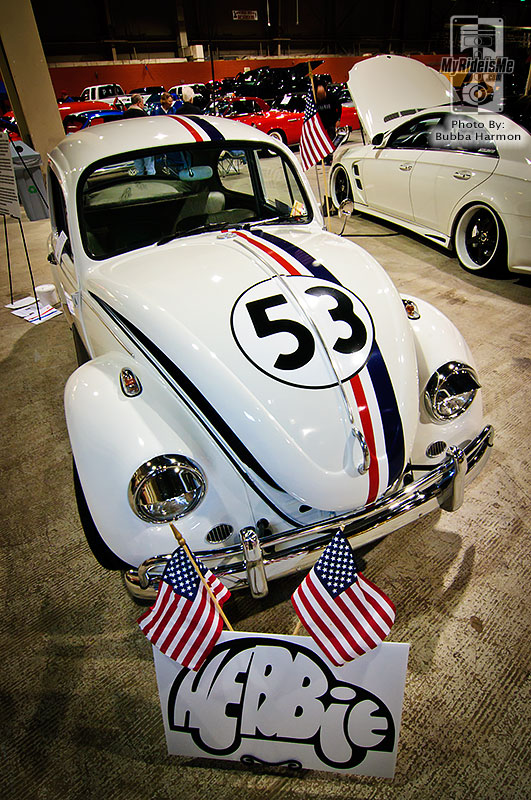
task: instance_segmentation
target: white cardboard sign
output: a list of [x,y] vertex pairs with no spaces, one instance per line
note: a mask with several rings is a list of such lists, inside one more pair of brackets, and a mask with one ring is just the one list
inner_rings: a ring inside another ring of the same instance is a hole
[[21,215],[18,193],[11,152],[11,146],[9,138],[3,130],[0,134],[0,214],[11,216],[20,219]]
[[245,633],[224,631],[202,668],[196,672],[186,669],[153,647],[160,700],[169,754],[237,761],[250,764],[282,765],[294,769],[302,768],[392,778],[395,767],[409,648],[408,644],[384,642],[373,651],[341,667],[333,667],[310,637]]

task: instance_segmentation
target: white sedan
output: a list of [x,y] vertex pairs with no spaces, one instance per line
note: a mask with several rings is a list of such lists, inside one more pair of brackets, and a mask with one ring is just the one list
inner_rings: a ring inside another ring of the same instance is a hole
[[471,106],[454,107],[452,90],[447,79],[419,62],[399,56],[379,56],[359,63],[350,71],[349,86],[370,143],[351,146],[336,155],[330,173],[330,194],[336,208],[347,198],[352,199],[357,210],[403,226],[455,252],[463,269],[482,275],[501,275],[507,270],[522,273],[531,271],[531,135],[504,115],[483,111],[477,114]]

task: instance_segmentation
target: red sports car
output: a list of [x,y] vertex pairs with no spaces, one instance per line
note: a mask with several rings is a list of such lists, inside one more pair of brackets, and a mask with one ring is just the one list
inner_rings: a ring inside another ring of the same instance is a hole
[[230,118],[250,125],[289,145],[299,144],[304,114],[298,112],[274,110],[263,99],[256,97],[230,97],[217,100],[215,110],[212,104],[207,112]]
[[[105,110],[109,110],[109,104],[98,101],[72,101],[58,104],[58,109],[65,128],[65,133],[71,132],[72,128],[69,128],[68,123],[77,115],[88,111]],[[9,132],[9,136],[12,141],[16,141],[21,139],[17,123],[13,111],[8,111],[4,116],[0,118],[0,130]],[[76,131],[82,126],[77,126]],[[64,122],[68,116],[68,122]]]
[[[287,94],[273,105],[273,109],[288,112],[299,112],[304,113],[306,98],[306,94],[296,93],[291,94]],[[349,128],[350,131],[361,128],[356,110],[351,100],[346,102],[342,102],[342,113],[340,119],[337,124],[336,128]]]
[[[304,117],[304,96],[294,94],[285,96],[276,108],[271,107],[266,101],[256,97],[236,97],[222,98],[216,102],[216,107],[210,106],[208,112],[214,114],[234,119],[253,126],[288,145],[299,145]],[[359,122],[354,108],[343,107],[343,113],[337,127],[347,126],[351,129],[359,128]]]

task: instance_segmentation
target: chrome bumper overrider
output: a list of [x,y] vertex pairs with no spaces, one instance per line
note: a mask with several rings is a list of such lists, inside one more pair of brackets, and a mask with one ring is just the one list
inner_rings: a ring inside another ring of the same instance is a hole
[[[494,439],[494,429],[488,424],[477,437],[462,448],[448,447],[445,460],[437,465],[418,480],[405,486],[394,494],[381,497],[371,505],[306,527],[260,536],[252,526],[241,531],[241,544],[209,551],[196,551],[203,563],[219,576],[230,590],[248,586],[254,597],[264,597],[268,590],[267,581],[301,570],[308,569],[317,559],[338,530],[342,531],[355,548],[368,544],[438,508],[450,511],[458,509],[463,501],[465,486],[479,473],[486,462]],[[169,555],[147,559],[139,568],[127,571],[124,576],[127,589],[135,598],[147,600],[155,598],[157,585]]]

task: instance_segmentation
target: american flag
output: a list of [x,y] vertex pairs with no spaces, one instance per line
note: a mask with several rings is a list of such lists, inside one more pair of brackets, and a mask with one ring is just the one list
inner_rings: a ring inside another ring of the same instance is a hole
[[300,142],[300,153],[303,169],[306,171],[329,154],[333,152],[334,148],[332,143],[324,127],[317,110],[311,86],[306,97],[304,118]]
[[[223,620],[204,585],[184,549],[180,546],[172,555],[166,566],[161,579],[156,601],[153,607],[138,619],[138,624],[148,639],[165,654],[185,667],[195,670],[199,669],[218,639],[223,628]],[[208,583],[220,606],[230,597],[230,591],[195,557],[195,561]]]
[[395,618],[395,607],[386,595],[358,571],[350,545],[339,531],[309,573],[292,596],[292,603],[303,625],[334,665],[339,666],[373,649],[387,637]]

